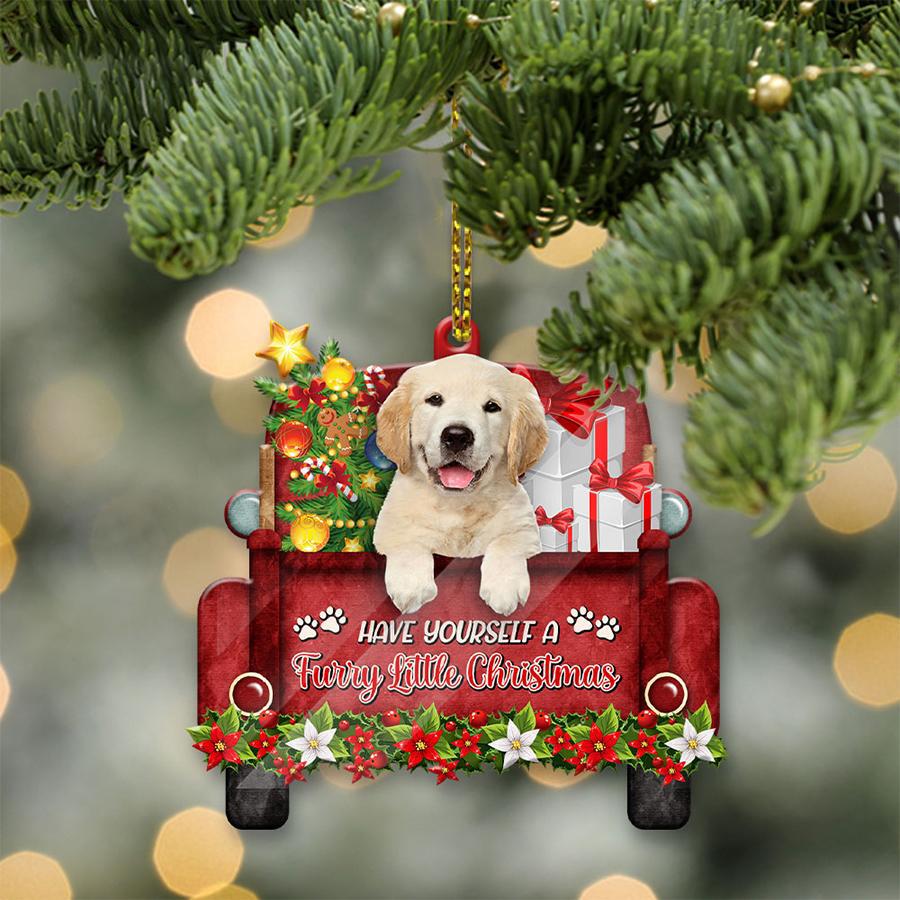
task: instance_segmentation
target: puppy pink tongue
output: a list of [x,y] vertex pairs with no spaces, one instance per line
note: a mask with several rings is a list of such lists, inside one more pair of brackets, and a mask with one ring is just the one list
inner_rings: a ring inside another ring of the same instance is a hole
[[438,471],[441,482],[445,488],[454,489],[464,489],[471,483],[474,477],[474,473],[470,470],[463,466],[458,464],[451,464],[439,468]]

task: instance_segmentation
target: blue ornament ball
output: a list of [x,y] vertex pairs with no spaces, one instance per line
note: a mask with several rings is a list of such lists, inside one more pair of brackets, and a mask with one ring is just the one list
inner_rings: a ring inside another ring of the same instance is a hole
[[373,431],[371,435],[367,438],[365,445],[365,454],[368,460],[375,468],[385,471],[389,471],[396,468],[396,464],[389,459],[379,448],[377,442],[377,432]]

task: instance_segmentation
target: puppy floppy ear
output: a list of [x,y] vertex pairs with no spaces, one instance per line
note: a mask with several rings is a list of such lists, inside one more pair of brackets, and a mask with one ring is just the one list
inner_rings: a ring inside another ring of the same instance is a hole
[[509,479],[513,484],[517,483],[519,476],[533,466],[541,457],[548,443],[548,434],[542,405],[535,389],[527,380],[517,375],[511,375],[522,385],[517,385],[517,396],[512,414],[507,451],[507,467]]
[[396,388],[390,393],[378,412],[377,419],[377,441],[379,449],[398,466],[399,471],[404,474],[411,470],[410,420],[412,412],[410,386],[401,379]]

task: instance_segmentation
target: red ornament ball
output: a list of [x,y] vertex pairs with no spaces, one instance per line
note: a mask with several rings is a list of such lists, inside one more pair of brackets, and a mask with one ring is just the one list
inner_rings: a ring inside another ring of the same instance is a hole
[[277,725],[279,714],[276,710],[268,709],[259,714],[259,724],[262,729],[267,729],[275,727]]
[[674,676],[667,673],[655,678],[650,686],[647,699],[652,707],[664,714],[672,714],[682,709],[687,700],[686,691],[682,681]]
[[339,721],[338,727],[340,731],[346,731],[350,728],[350,723],[347,719],[343,719]]
[[389,762],[388,758],[385,752],[381,750],[376,750],[370,754],[369,758],[376,769],[380,769],[386,767]]
[[659,769],[663,767],[665,763],[664,759],[658,756],[654,756],[652,760],[652,765],[655,769]]
[[309,427],[302,422],[288,421],[279,426],[275,434],[275,445],[287,457],[293,459],[299,458],[308,452],[311,446],[313,436]]
[[543,712],[540,712],[535,715],[535,724],[538,729],[543,730],[550,728],[552,723],[549,715]]
[[388,727],[398,725],[401,723],[401,718],[397,711],[392,709],[382,714],[381,719],[384,726]]
[[231,690],[231,699],[237,709],[241,712],[247,714],[255,714],[265,709],[272,700],[272,694],[271,687],[267,681],[257,674],[248,672],[238,677],[233,684]]
[[479,728],[487,724],[487,715],[485,711],[481,710],[475,710],[469,713],[469,724],[474,727]]
[[642,728],[646,728],[653,727],[657,724],[658,718],[657,714],[650,710],[645,709],[638,713],[637,719],[638,725]]
[[281,768],[284,764],[284,760],[281,756],[277,756],[273,759],[273,763],[276,768]]
[[445,730],[449,732],[455,732],[457,725],[454,720],[448,720],[444,726]]

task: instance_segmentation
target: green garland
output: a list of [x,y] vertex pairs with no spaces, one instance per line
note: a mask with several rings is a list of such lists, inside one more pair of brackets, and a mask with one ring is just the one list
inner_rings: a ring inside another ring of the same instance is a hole
[[[702,736],[713,724],[707,703],[690,713],[662,718],[643,710],[643,726],[634,714],[623,715],[611,705],[601,712],[589,710],[577,715],[536,714],[529,703],[521,709],[491,714],[475,711],[467,720],[439,713],[434,705],[414,710],[371,714],[352,712],[335,714],[327,703],[303,715],[279,713],[242,714],[232,705],[222,712],[208,710],[201,725],[187,729],[194,747],[207,755],[208,768],[235,769],[251,766],[283,775],[287,784],[302,779],[321,764],[338,765],[350,772],[354,781],[394,769],[424,769],[436,775],[438,782],[490,768],[505,772],[506,750],[491,745],[509,738],[510,722],[530,745],[537,763],[577,774],[625,765],[658,774],[667,783],[684,780],[700,766],[701,760],[681,761],[682,754],[665,743],[685,737],[685,722],[689,722],[713,758],[711,764],[717,767],[728,754],[718,735]],[[303,763],[303,747],[289,746],[289,742],[303,741],[309,723],[316,732],[312,739],[325,747],[334,761],[317,758]],[[524,758],[507,766],[530,765]],[[423,749],[416,756],[416,744]]]

